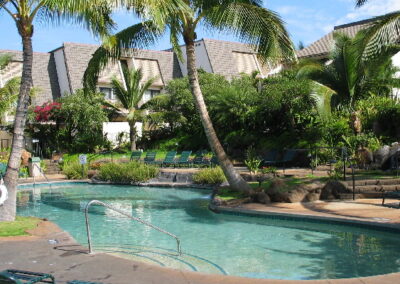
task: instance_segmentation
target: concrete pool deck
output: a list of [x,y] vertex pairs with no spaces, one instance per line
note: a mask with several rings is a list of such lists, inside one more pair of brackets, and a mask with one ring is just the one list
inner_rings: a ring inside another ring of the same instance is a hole
[[[372,277],[329,280],[311,280],[307,281],[256,279],[244,278],[232,276],[213,275],[170,269],[125,259],[101,253],[92,255],[87,255],[87,249],[76,243],[74,239],[51,222],[44,221],[36,229],[31,231],[31,236],[0,238],[0,271],[10,268],[49,273],[55,276],[58,284],[73,280],[93,281],[102,283],[129,284],[168,283],[185,284],[218,284],[250,284],[293,283],[327,284],[352,283],[378,283],[382,284],[389,283],[400,283],[400,273],[396,273]],[[359,220],[373,224],[400,227],[400,209],[379,206],[380,200],[369,199],[343,202],[323,202],[296,204],[275,204],[267,206],[258,204],[247,204],[234,210],[270,213],[291,214],[331,218],[354,221]],[[398,200],[388,200],[389,204]]]

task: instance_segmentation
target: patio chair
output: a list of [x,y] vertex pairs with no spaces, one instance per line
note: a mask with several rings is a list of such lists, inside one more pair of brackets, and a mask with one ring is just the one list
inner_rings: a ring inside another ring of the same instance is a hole
[[276,150],[270,150],[269,152],[268,150],[262,158],[262,166],[268,166],[275,165],[277,163],[277,159],[278,151]]
[[43,283],[55,283],[55,281],[54,277],[50,274],[41,273],[33,272],[18,270],[9,269],[1,272],[0,273],[0,283],[3,284],[20,284]]
[[173,165],[174,163],[177,152],[175,151],[168,151],[163,161],[157,162],[155,162],[161,165],[161,167]]
[[151,164],[153,164],[157,161],[155,161],[157,153],[158,152],[147,152],[145,157],[143,161],[146,163]]
[[141,157],[142,153],[141,151],[133,151],[131,154],[130,161],[139,161]]
[[208,161],[205,160],[204,155],[204,151],[198,151],[192,161],[193,168],[194,167],[199,166],[197,167],[207,166],[208,162]]
[[290,149],[286,151],[282,159],[282,160],[277,161],[277,163],[283,165],[283,171],[285,171],[286,167],[287,164],[293,161],[297,154],[297,151],[292,149]]
[[190,163],[189,159],[192,152],[193,151],[183,151],[178,159],[174,164],[174,166],[177,166],[181,167],[183,165],[189,165]]
[[0,163],[0,179],[2,176],[3,178],[6,172],[7,166],[5,163]]

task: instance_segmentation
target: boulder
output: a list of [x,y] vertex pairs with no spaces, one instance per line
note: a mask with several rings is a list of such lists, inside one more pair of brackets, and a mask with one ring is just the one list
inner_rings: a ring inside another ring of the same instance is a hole
[[271,199],[270,199],[269,195],[264,192],[258,192],[257,194],[256,192],[255,198],[256,196],[256,201],[259,203],[263,204],[267,204],[271,203]]
[[306,196],[304,201],[309,202],[316,202],[314,201],[320,200],[321,192],[320,190],[313,192],[309,192]]
[[346,184],[342,182],[338,181],[329,181],[322,189],[322,191],[320,197],[321,200],[328,200],[339,199],[340,197],[340,193],[350,193],[352,192],[348,189]]
[[227,204],[226,205],[234,207],[236,207],[246,203],[250,203],[252,202],[252,198],[248,197],[240,199],[234,199],[226,201]]
[[373,155],[374,163],[380,168],[386,163],[389,158],[390,148],[390,146],[386,145],[382,147],[374,152]]
[[214,206],[223,206],[227,205],[227,202],[219,197],[214,197],[211,202]]

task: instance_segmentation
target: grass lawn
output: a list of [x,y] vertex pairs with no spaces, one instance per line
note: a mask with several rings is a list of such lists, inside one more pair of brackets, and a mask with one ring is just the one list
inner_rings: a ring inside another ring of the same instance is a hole
[[12,222],[1,222],[0,225],[0,237],[19,236],[23,236],[30,235],[25,231],[27,230],[35,228],[37,225],[41,220],[41,219],[33,217],[24,217],[17,216],[16,221]]

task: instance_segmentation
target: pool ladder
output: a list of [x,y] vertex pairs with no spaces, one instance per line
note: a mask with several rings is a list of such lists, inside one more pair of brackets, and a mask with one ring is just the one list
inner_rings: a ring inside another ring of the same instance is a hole
[[89,220],[89,209],[92,204],[95,204],[103,206],[129,218],[132,220],[136,221],[154,229],[171,237],[175,239],[177,244],[177,252],[181,255],[182,255],[181,248],[181,244],[180,240],[177,236],[162,229],[146,221],[128,214],[117,208],[112,206],[109,204],[102,202],[98,200],[92,200],[86,205],[85,210],[85,216],[87,235],[88,242],[89,254],[92,254],[94,252],[92,246],[90,227]]

